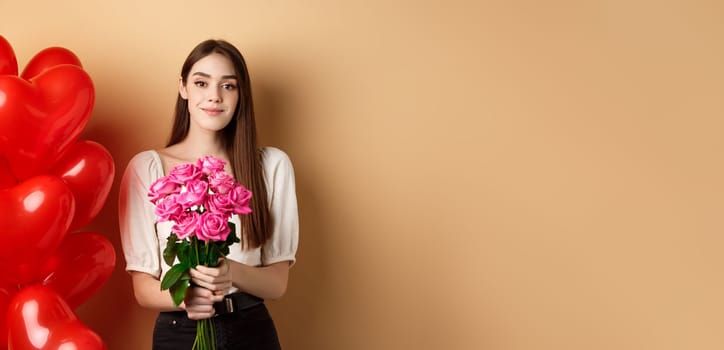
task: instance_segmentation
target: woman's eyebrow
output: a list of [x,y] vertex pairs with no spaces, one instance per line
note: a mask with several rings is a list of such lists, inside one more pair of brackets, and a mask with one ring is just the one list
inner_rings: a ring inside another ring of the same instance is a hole
[[[194,76],[199,76],[207,78],[211,78],[211,75],[208,74],[203,72],[195,72],[191,75]],[[236,79],[238,78],[234,75],[225,75],[220,78],[222,79]]]

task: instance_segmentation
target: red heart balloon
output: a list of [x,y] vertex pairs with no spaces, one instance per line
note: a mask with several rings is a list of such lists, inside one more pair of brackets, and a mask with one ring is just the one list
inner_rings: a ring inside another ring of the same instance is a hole
[[21,181],[37,175],[46,173],[77,138],[85,126],[91,113],[94,102],[94,89],[91,79],[79,66],[64,64],[47,69],[29,81],[15,76],[0,76],[0,135],[0,156],[4,156],[15,177]]
[[74,200],[72,192],[62,180],[56,177],[45,175],[32,178],[11,188],[0,191],[0,260],[0,272],[6,280],[19,284],[24,284],[33,280],[37,277],[37,271],[41,263],[51,255],[60,244],[65,235],[71,222],[74,211]]
[[100,144],[90,141],[80,141],[72,145],[69,150],[58,162],[51,172],[65,181],[74,194],[76,204],[74,217],[70,227],[70,232],[88,224],[100,211],[104,204],[112,185],[115,171],[113,159],[109,152]]
[[74,53],[67,49],[60,47],[50,47],[38,52],[29,62],[21,74],[21,78],[28,80],[40,74],[46,70],[55,66],[63,64],[69,64],[82,67],[80,60]]
[[75,320],[62,323],[52,329],[46,346],[39,349],[58,350],[68,349],[99,350],[103,350],[107,349],[103,341],[97,334],[87,327],[80,320]]
[[44,286],[34,285],[25,288],[18,292],[12,300],[8,309],[7,319],[8,329],[8,344],[10,349],[38,350],[85,349],[93,350],[98,349],[107,349],[99,336],[80,322],[77,317],[59,295],[52,290]]
[[55,253],[45,263],[41,271],[42,284],[55,290],[73,309],[82,304],[91,296],[95,294],[111,275],[115,266],[115,251],[110,241],[100,234],[91,232],[82,232],[67,235]]
[[0,75],[18,75],[18,69],[16,57],[14,51],[8,41],[2,36],[0,36]]
[[7,349],[7,337],[8,333],[7,322],[7,311],[11,300],[15,293],[15,289],[4,287],[0,287],[0,349]]
[[0,190],[8,188],[13,186],[17,184],[17,181],[11,171],[10,168],[4,158],[0,156]]

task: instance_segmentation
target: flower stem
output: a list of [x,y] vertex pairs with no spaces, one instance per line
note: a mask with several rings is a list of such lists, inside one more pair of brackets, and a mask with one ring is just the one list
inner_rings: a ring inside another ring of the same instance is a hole
[[209,261],[209,253],[210,243],[211,242],[207,241],[205,243],[205,254],[206,260],[204,265],[207,266],[209,266],[214,263],[211,261]]
[[196,259],[195,264],[198,265],[200,264],[199,258],[198,241],[194,236],[192,239],[192,242],[196,253],[195,255]]
[[[211,319],[198,320],[196,327],[196,336],[191,350],[216,350],[216,347],[214,331],[214,327]],[[205,266],[210,266],[209,256],[210,242],[204,242],[205,259],[200,259],[199,250],[199,242],[194,236],[192,239],[192,243],[196,253],[196,265],[202,264]]]

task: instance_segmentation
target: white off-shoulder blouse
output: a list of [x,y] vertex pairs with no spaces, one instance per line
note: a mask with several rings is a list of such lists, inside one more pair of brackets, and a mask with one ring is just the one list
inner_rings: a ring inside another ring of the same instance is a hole
[[[150,202],[147,194],[152,183],[164,175],[161,159],[157,151],[149,150],[135,155],[130,161],[125,171],[120,185],[119,202],[119,222],[122,246],[126,262],[126,271],[138,271],[147,273],[161,279],[170,268],[163,260],[162,253],[166,246],[167,239],[171,232],[172,222],[155,222],[154,205]],[[282,261],[290,261],[292,265],[296,260],[295,256],[298,244],[298,214],[293,167],[287,155],[277,148],[265,147],[262,151],[264,178],[267,188],[268,203],[273,226],[271,238],[259,248],[242,250],[238,242],[230,247],[230,253],[226,258],[251,266],[263,266]],[[235,214],[231,220],[236,224],[237,236],[241,238],[239,218]]]

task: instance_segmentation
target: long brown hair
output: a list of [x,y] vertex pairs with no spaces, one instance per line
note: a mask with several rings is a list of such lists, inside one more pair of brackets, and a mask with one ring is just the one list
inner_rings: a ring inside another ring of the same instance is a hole
[[[182,83],[186,85],[188,75],[192,67],[196,62],[213,53],[218,53],[228,58],[234,66],[238,84],[239,97],[234,116],[226,127],[221,131],[223,143],[228,156],[235,178],[252,192],[253,196],[250,205],[252,210],[252,214],[240,216],[242,237],[241,242],[243,250],[246,246],[253,248],[258,247],[266,241],[271,235],[271,224],[267,201],[267,191],[263,177],[262,154],[258,146],[250,80],[245,61],[238,49],[231,44],[223,40],[206,40],[197,45],[187,57],[182,67],[181,74]],[[179,143],[185,139],[189,131],[190,117],[187,101],[183,99],[179,92],[174,115],[174,121],[169,141],[166,147]]]

